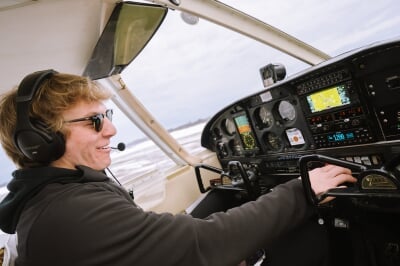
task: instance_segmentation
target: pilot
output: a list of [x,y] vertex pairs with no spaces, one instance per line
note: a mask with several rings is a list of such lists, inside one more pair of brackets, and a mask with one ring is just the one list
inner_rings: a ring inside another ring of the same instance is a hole
[[[17,233],[18,253],[16,265],[181,265],[229,266],[238,264],[261,248],[270,246],[297,228],[303,226],[313,213],[313,208],[307,204],[300,179],[296,179],[278,186],[271,192],[252,201],[224,212],[215,213],[204,219],[195,218],[186,214],[157,213],[144,211],[133,202],[128,192],[108,177],[103,170],[110,165],[110,140],[117,132],[112,122],[113,111],[104,105],[112,93],[85,77],[61,73],[51,70],[45,70],[32,73],[24,78],[17,89],[11,91],[2,97],[0,104],[0,135],[1,143],[7,154],[19,168],[12,173],[13,178],[8,185],[9,193],[0,204],[0,229],[9,234]],[[329,165],[309,171],[313,191],[318,194],[347,182],[356,182],[349,169]]]

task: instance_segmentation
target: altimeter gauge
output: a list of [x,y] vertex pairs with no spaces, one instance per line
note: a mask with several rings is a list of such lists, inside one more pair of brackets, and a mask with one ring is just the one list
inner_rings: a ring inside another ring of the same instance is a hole
[[282,148],[283,144],[281,137],[280,137],[274,133],[273,132],[269,132],[264,136],[264,140],[268,147],[273,151],[278,151]]

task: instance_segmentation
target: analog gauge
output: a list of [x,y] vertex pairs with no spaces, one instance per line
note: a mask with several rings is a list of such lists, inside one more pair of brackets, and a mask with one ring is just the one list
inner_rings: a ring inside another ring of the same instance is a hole
[[220,139],[222,136],[220,129],[217,127],[216,126],[213,130],[215,138],[218,139]]
[[221,126],[225,133],[231,136],[233,136],[236,132],[235,124],[234,124],[232,120],[227,118],[223,120]]
[[295,119],[296,115],[296,111],[294,106],[288,101],[282,101],[279,103],[278,110],[279,114],[284,121],[291,121]]
[[265,135],[265,141],[268,146],[271,150],[276,151],[280,150],[282,147],[283,143],[280,137],[275,134],[275,133],[270,132]]
[[242,154],[242,149],[239,141],[238,141],[234,139],[234,140],[229,141],[229,146],[231,150],[233,155],[236,156],[241,156]]
[[260,128],[266,128],[270,127],[273,123],[273,118],[271,112],[265,107],[267,106],[263,106],[258,109],[257,118],[259,125]]

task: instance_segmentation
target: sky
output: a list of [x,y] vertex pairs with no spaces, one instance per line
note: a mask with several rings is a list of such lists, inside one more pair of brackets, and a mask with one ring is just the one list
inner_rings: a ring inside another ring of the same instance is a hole
[[[259,69],[269,63],[284,63],[288,76],[310,66],[259,43],[200,19],[197,25],[188,25],[181,20],[179,11],[170,10],[166,19],[155,36],[130,66],[123,71],[122,76],[130,89],[152,113],[157,120],[168,129],[202,118],[209,118],[225,106],[247,95],[264,89],[259,74]],[[400,1],[394,0],[368,1],[356,0],[293,0],[289,1],[253,0],[248,1],[238,0],[228,0],[224,3],[239,8],[297,38],[306,42],[332,56],[376,41],[400,36]],[[127,142],[143,137],[142,133],[128,122],[122,113],[116,110],[113,120],[119,132],[112,143]],[[14,167],[2,152],[0,152],[0,165],[3,169],[0,179],[0,184],[10,179],[10,174]]]

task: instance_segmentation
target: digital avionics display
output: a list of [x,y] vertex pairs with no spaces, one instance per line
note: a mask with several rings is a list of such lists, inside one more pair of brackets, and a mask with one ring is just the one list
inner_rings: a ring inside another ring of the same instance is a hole
[[340,142],[344,141],[353,140],[355,139],[355,136],[353,132],[349,131],[350,132],[337,132],[330,134],[327,135],[327,140],[330,142]]
[[332,108],[348,104],[350,104],[350,99],[347,91],[344,85],[334,87],[330,88],[317,92],[311,94],[307,96],[307,101],[310,109],[312,113],[326,110]]
[[245,150],[251,150],[256,148],[256,145],[254,135],[250,126],[247,116],[244,114],[234,118],[235,123],[241,138]]

